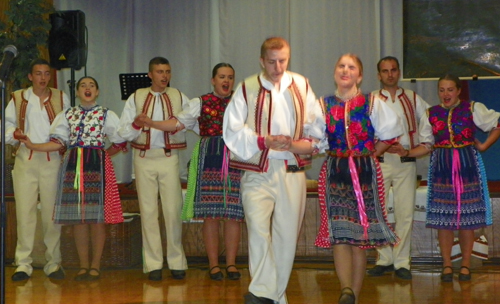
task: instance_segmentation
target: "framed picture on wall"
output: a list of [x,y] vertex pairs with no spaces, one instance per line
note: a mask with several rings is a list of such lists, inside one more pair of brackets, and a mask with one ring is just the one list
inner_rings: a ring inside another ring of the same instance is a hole
[[498,19],[500,15],[500,0],[476,0],[472,1],[464,0],[403,0],[403,79],[436,78],[447,72],[462,77],[500,77],[500,23]]

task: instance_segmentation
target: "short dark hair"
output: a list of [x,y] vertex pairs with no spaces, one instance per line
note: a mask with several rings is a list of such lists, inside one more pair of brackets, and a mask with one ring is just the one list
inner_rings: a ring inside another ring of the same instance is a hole
[[397,68],[400,69],[400,65],[398,59],[396,57],[392,56],[387,56],[380,59],[377,64],[377,69],[379,73],[380,71],[380,66],[383,61],[395,61],[397,65]]
[[457,76],[453,74],[446,74],[442,76],[438,79],[438,90],[439,88],[439,82],[442,80],[446,80],[453,81],[455,84],[457,89],[461,89],[461,81],[458,76]]
[[155,65],[164,64],[168,64],[169,66],[169,62],[166,58],[162,57],[153,57],[149,62],[149,70],[150,72],[153,71],[153,66]]
[[231,64],[222,62],[223,63],[217,63],[219,64],[215,65],[212,71],[212,78],[213,78],[217,75],[218,69],[224,67],[228,67],[232,69],[234,74],[234,71],[235,73],[233,66],[232,68]]
[[50,65],[48,61],[42,58],[36,58],[30,62],[30,69],[29,73],[31,74],[35,65],[46,65],[50,67]]
[[76,90],[78,90],[80,84],[83,79],[87,79],[87,78],[92,80],[92,82],[93,80],[96,86],[96,89],[99,89],[99,85],[97,81],[94,77],[88,76],[84,76],[82,77],[78,80],[76,87]]

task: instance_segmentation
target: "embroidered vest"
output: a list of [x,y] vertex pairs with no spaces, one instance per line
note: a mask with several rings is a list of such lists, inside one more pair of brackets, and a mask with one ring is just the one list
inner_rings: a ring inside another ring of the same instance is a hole
[[435,140],[434,147],[445,148],[457,148],[474,145],[474,136],[476,129],[476,127],[473,121],[473,112],[474,102],[460,101],[460,104],[450,109],[445,108],[440,105],[434,106],[427,110],[430,124],[432,125],[432,129]]
[[[416,114],[416,94],[414,91],[401,88],[402,92],[396,97],[400,102],[405,116],[408,129],[410,144],[411,148],[415,147],[419,144],[418,133],[418,124]],[[386,96],[382,93],[382,89],[377,93],[384,102],[389,98]]]
[[[57,114],[63,110],[63,92],[57,89],[49,88],[50,90],[48,100],[44,102],[44,106],[48,115],[49,121],[51,125]],[[17,124],[19,129],[24,133],[25,131],[25,120],[28,101],[25,97],[25,93],[26,89],[16,91],[11,94],[16,108],[17,120]]]
[[227,106],[230,101],[231,96],[226,97],[222,98],[217,96],[212,93],[210,93],[200,97],[201,107],[200,115],[198,118],[199,127],[200,131],[200,136],[222,136],[222,126],[224,113]]
[[[274,110],[271,98],[271,92],[263,87],[258,76],[254,75],[246,78],[242,84],[243,93],[248,109],[248,113],[246,121],[246,125],[253,130],[259,136],[265,136],[269,135],[271,124],[271,118]],[[307,79],[296,73],[289,72],[292,77],[292,82],[287,89],[292,97],[293,101],[296,125],[292,136],[293,140],[298,140],[304,137],[304,123],[306,114],[306,98],[309,87]],[[269,149],[264,149],[253,156],[248,160],[243,160],[233,153],[230,154],[230,166],[238,169],[259,172],[265,172],[267,166]],[[302,167],[311,163],[311,155],[302,155],[294,154],[298,166]]]
[[104,141],[106,136],[103,131],[108,109],[98,105],[90,109],[85,109],[80,106],[72,107],[65,112],[65,116],[68,122],[70,130],[69,141],[69,147],[100,148],[104,148],[105,144]]
[[[179,90],[173,88],[167,87],[160,95],[161,104],[163,113],[163,119],[166,120],[176,116],[176,115],[182,111],[182,96]],[[150,88],[144,88],[142,89],[138,89],[135,93],[136,114],[138,115],[142,113],[146,114],[147,116],[151,118],[154,110],[155,95],[151,93]],[[178,149],[187,147],[186,146],[185,132],[168,132],[163,132],[165,144],[165,149]],[[150,150],[150,127],[143,126],[141,134],[131,143],[132,147],[142,150]]]
[[366,156],[371,155],[375,148],[374,136],[375,132],[369,116],[373,107],[374,96],[363,95],[359,95],[346,102],[340,100],[333,96],[328,96],[323,98],[326,115],[326,122],[327,128],[326,133],[328,138],[329,148],[328,154],[335,157]]

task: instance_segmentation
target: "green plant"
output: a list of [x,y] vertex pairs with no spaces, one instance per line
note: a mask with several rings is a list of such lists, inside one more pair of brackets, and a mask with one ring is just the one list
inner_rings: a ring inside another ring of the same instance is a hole
[[55,11],[51,1],[43,0],[9,0],[9,9],[5,12],[6,18],[6,22],[0,22],[0,46],[13,45],[18,49],[18,56],[14,60],[11,67],[8,84],[12,90],[23,88],[30,85],[27,75],[29,71],[29,66],[31,61],[36,58],[44,58],[44,50],[47,46],[48,37],[51,26],[49,18],[49,14]]

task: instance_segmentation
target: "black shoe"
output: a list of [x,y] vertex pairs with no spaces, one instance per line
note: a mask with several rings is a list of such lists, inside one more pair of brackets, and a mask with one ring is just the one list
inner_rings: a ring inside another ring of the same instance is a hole
[[399,278],[405,280],[410,280],[412,279],[412,275],[410,271],[411,270],[409,270],[405,268],[400,268],[395,271],[395,275]]
[[51,273],[48,276],[50,279],[61,280],[65,278],[65,274],[63,268],[61,267],[60,266],[58,270]]
[[354,293],[352,289],[348,287],[346,287],[342,289],[341,294],[338,301],[338,304],[355,304],[355,297]]
[[469,268],[465,266],[462,266],[460,269],[460,271],[463,269],[465,269],[469,272],[466,274],[464,274],[460,272],[459,275],[458,277],[459,281],[470,281],[471,279],[471,273]]
[[184,270],[171,270],[171,274],[173,278],[173,279],[180,280],[184,279],[186,274],[186,271]]
[[[211,279],[216,281],[220,281],[222,280],[224,276],[219,266],[213,266],[209,271],[210,280]],[[213,273],[212,274],[212,270],[216,269],[217,267],[219,270],[217,272]]]
[[243,303],[248,304],[274,304],[274,301],[271,299],[262,297],[258,297],[251,293],[247,293],[244,297],[245,302]]
[[29,279],[30,277],[26,272],[20,271],[14,273],[11,278],[13,282],[23,281]]
[[[241,276],[240,272],[237,269],[235,265],[230,265],[226,267],[226,275],[229,280],[239,280]],[[237,270],[235,271],[229,271],[229,268],[233,268]]]
[[394,268],[392,264],[387,266],[377,265],[367,271],[368,275],[373,276],[381,276],[385,274],[387,272],[391,272],[395,269]]
[[[100,271],[98,269],[94,268],[90,268],[90,269],[87,276],[86,280],[89,281],[94,281],[100,279]],[[96,275],[91,274],[92,270],[93,271],[97,273]]]
[[[87,279],[88,274],[89,270],[85,268],[80,268],[78,272],[80,274],[77,274],[74,278],[75,281],[86,281]],[[84,271],[81,273],[79,272]]]
[[162,279],[162,269],[157,269],[159,270],[154,270],[150,272],[149,273],[148,279],[152,281],[161,281]]
[[442,282],[452,282],[453,280],[453,272],[447,273],[445,275],[444,271],[448,268],[452,270],[453,270],[452,267],[448,266],[445,266],[443,269],[440,277]]

